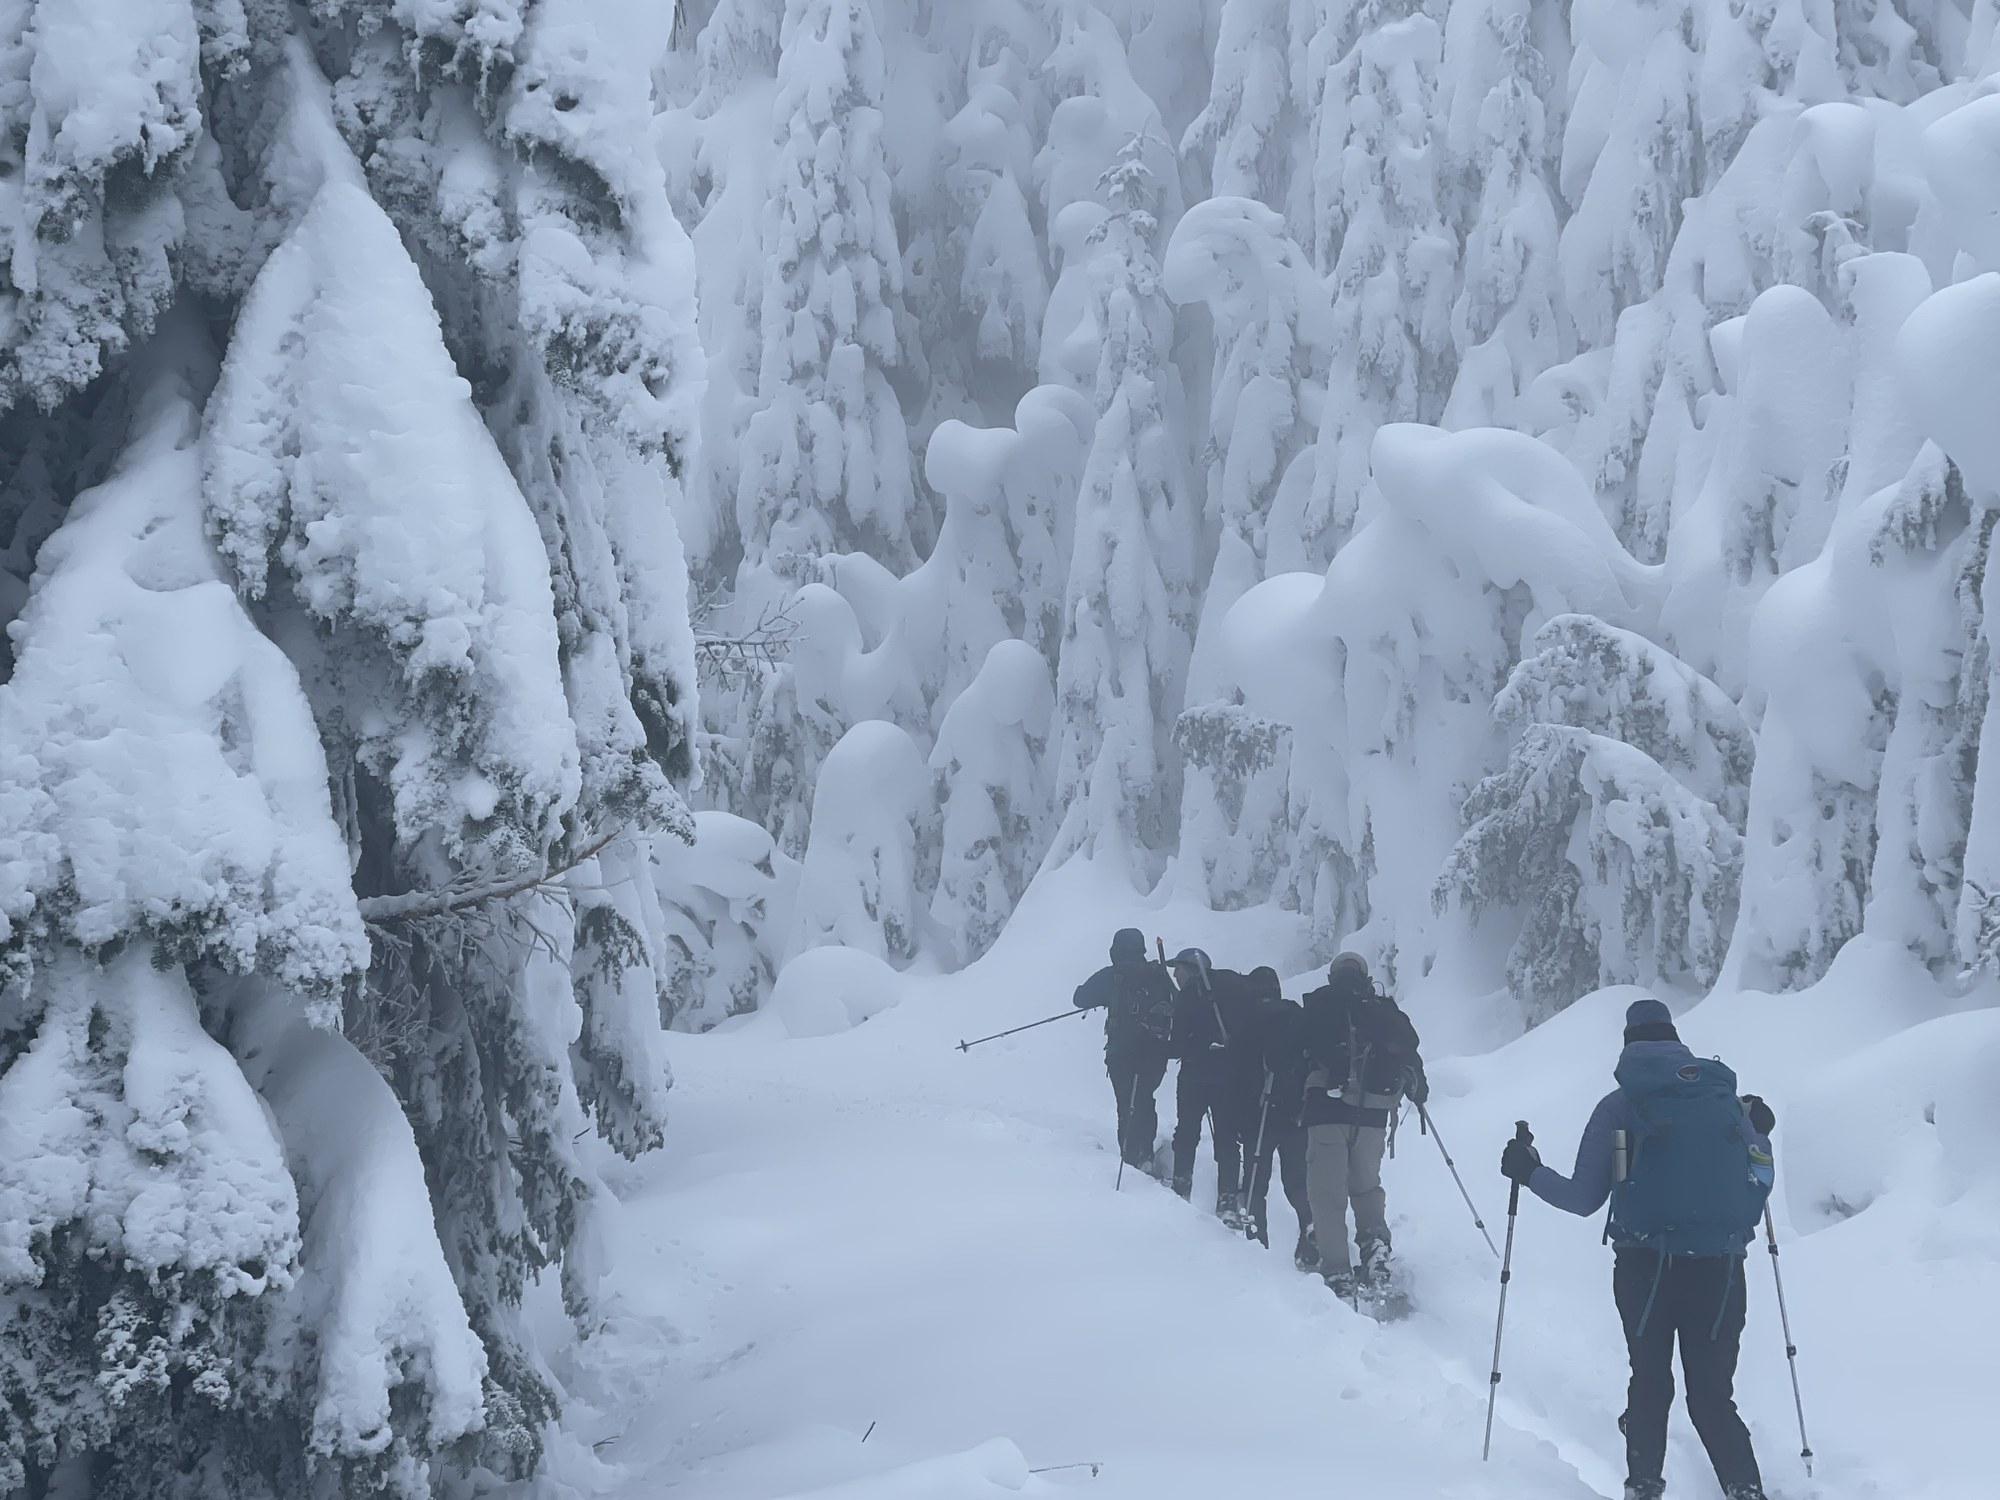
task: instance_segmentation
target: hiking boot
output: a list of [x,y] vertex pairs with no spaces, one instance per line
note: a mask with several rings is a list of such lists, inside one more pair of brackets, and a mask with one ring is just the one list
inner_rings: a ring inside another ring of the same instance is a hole
[[1388,1282],[1391,1265],[1391,1246],[1387,1236],[1363,1242],[1360,1246],[1360,1262],[1357,1273],[1359,1279],[1369,1284],[1379,1285]]
[[1294,1254],[1295,1267],[1301,1271],[1316,1271],[1320,1263],[1320,1252],[1311,1226],[1306,1226],[1301,1230]]
[[1747,1483],[1728,1487],[1725,1492],[1725,1500],[1767,1500],[1766,1494],[1760,1483]]
[[1191,1199],[1192,1185],[1192,1176],[1180,1176],[1176,1175],[1171,1180],[1172,1191],[1185,1200]]
[[1328,1274],[1324,1278],[1326,1286],[1339,1298],[1350,1305],[1356,1305],[1359,1297],[1359,1285],[1353,1271],[1344,1268]]
[[1218,1193],[1216,1215],[1225,1228],[1239,1232],[1245,1228],[1246,1220],[1240,1208],[1237,1195],[1233,1193]]
[[1628,1480],[1623,1491],[1623,1500],[1662,1500],[1665,1490],[1665,1483],[1662,1478],[1652,1480]]

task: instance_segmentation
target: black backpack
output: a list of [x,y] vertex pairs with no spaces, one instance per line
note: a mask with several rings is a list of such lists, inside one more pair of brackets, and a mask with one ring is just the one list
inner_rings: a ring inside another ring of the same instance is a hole
[[1165,1043],[1171,1036],[1176,992],[1164,966],[1152,961],[1139,964],[1121,964],[1112,966],[1112,991],[1111,1012],[1121,1023],[1130,1024],[1150,1038]]
[[1357,1084],[1370,1095],[1401,1093],[1407,1072],[1417,1057],[1415,1029],[1393,1000],[1378,989],[1363,995],[1339,994],[1324,986],[1305,997],[1307,1046],[1313,1064],[1325,1070],[1334,1088]]
[[1414,1027],[1392,998],[1377,990],[1367,997],[1357,997],[1349,1009],[1350,1039],[1349,1075],[1367,1094],[1401,1094],[1409,1068],[1418,1060]]

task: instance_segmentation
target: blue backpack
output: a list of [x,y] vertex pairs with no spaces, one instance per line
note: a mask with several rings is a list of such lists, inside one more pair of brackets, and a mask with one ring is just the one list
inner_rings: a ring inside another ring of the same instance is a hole
[[1742,1254],[1753,1236],[1770,1184],[1769,1158],[1754,1148],[1733,1071],[1720,1062],[1668,1052],[1622,1058],[1614,1074],[1630,1105],[1634,1121],[1625,1180],[1612,1188],[1611,1234],[1616,1240],[1657,1250],[1667,1255],[1709,1257]]

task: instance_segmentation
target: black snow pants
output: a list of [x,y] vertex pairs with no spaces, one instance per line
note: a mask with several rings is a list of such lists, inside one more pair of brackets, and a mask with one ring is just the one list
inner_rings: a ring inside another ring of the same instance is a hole
[[1662,1479],[1669,1414],[1675,1390],[1672,1365],[1677,1341],[1689,1415],[1726,1494],[1762,1494],[1760,1476],[1747,1429],[1733,1401],[1733,1385],[1747,1305],[1743,1256],[1662,1258],[1657,1251],[1621,1246],[1615,1255],[1614,1294],[1627,1340],[1631,1371],[1626,1418],[1628,1485],[1652,1493]]
[[1216,1047],[1182,1059],[1177,1082],[1177,1117],[1173,1140],[1174,1156],[1173,1177],[1178,1181],[1191,1180],[1204,1118],[1212,1115],[1212,1138],[1217,1167],[1218,1195],[1236,1195],[1240,1187],[1241,1153],[1237,1087],[1226,1051]]
[[1107,1048],[1104,1062],[1115,1095],[1121,1156],[1127,1165],[1143,1169],[1151,1163],[1158,1127],[1156,1096],[1169,1060],[1166,1042],[1143,1038]]
[[1262,1154],[1258,1154],[1256,1121],[1246,1122],[1246,1170],[1250,1175],[1249,1208],[1257,1238],[1268,1246],[1267,1197],[1275,1159],[1283,1192],[1294,1211],[1302,1234],[1312,1225],[1312,1215],[1307,1191],[1305,1127],[1295,1122],[1279,1119],[1274,1112],[1263,1121]]

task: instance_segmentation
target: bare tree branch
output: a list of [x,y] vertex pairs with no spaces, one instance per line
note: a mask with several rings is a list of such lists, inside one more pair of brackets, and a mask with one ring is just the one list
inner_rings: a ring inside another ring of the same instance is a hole
[[716,682],[731,683],[761,668],[775,667],[784,656],[799,627],[788,605],[767,605],[750,629],[736,634],[721,634],[704,628],[726,603],[714,589],[699,597],[690,612],[695,626],[695,652],[698,672]]
[[504,901],[560,878],[603,851],[624,831],[622,826],[613,826],[570,855],[563,862],[543,870],[449,885],[439,889],[363,898],[358,903],[363,920],[371,926],[435,917],[493,902]]

